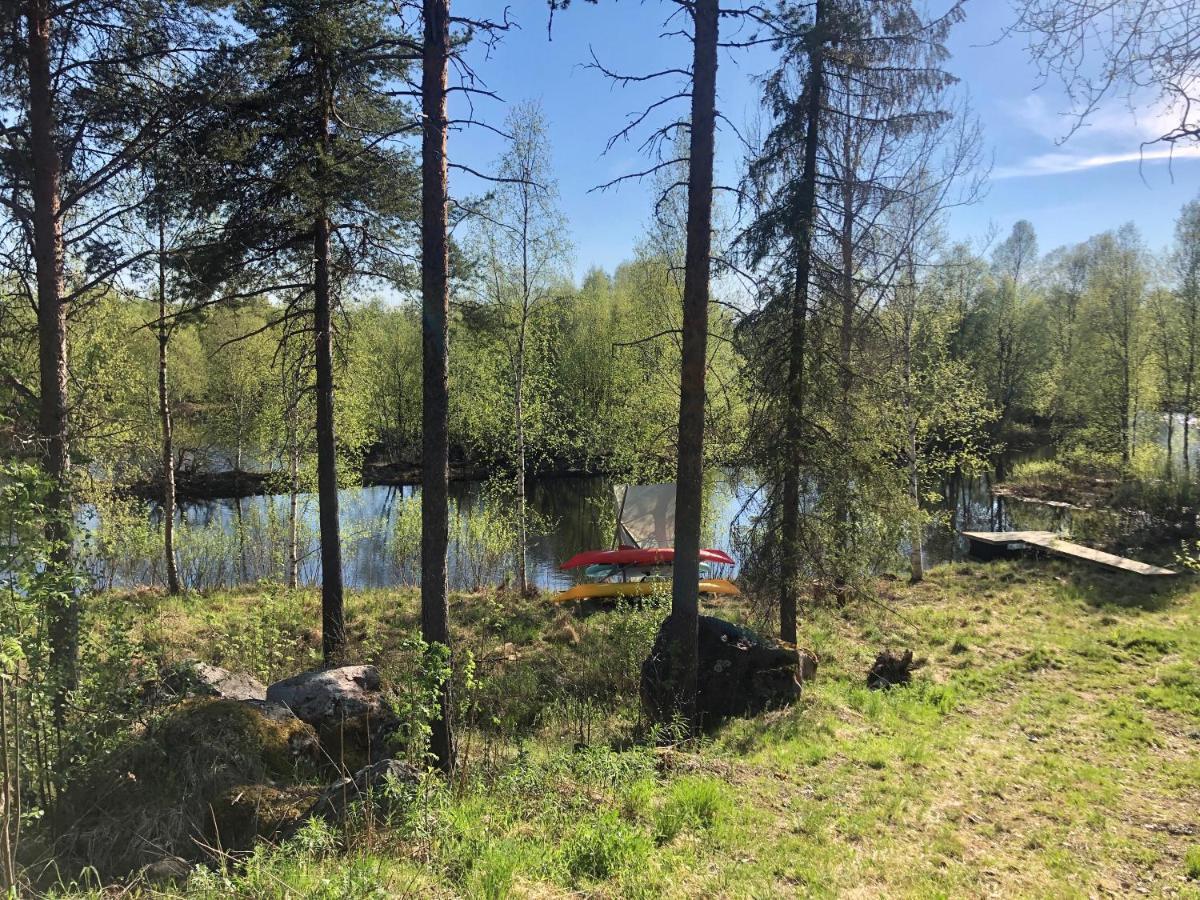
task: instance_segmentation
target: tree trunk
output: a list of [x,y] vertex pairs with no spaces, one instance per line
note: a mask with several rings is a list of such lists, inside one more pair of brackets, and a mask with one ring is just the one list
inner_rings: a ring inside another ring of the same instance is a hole
[[174,525],[176,502],[176,492],[171,411],[168,388],[168,345],[170,333],[167,323],[165,224],[160,207],[158,227],[158,386],[159,412],[162,436],[162,470],[163,484],[162,507],[165,563],[168,592],[173,595],[180,593],[180,588],[174,544]]
[[[448,509],[448,255],[447,232],[447,88],[449,45],[449,0],[424,0],[424,37],[422,101],[424,125],[422,139],[422,337],[423,383],[421,594],[422,632],[425,642],[450,646],[447,586]],[[431,750],[441,771],[449,773],[454,766],[450,687],[448,678],[440,690],[440,713],[432,723]]]
[[[841,305],[841,313],[838,331],[839,345],[838,372],[839,399],[838,404],[838,430],[839,452],[847,459],[852,458],[853,430],[851,395],[853,384],[852,360],[854,317],[856,302],[854,279],[855,169],[855,143],[852,123],[846,122],[842,142],[842,220],[839,238],[839,248],[841,268],[838,279]],[[850,495],[852,476],[847,472],[837,487],[837,506],[835,515],[838,531],[838,571],[834,574],[839,587],[848,582],[851,574],[846,570],[846,562],[851,556],[851,499]]]
[[705,415],[706,348],[708,321],[718,27],[718,0],[697,0],[694,6],[694,44],[684,286],[676,507],[675,555],[672,584],[672,608],[667,627],[671,649],[673,691],[679,712],[692,729],[696,726],[696,703],[699,606],[698,579],[703,493],[703,446]]
[[299,477],[299,446],[296,397],[289,404],[287,429],[288,439],[289,477],[288,550],[286,579],[288,587],[294,589],[298,584],[299,555],[298,544],[299,531],[298,512]]
[[79,609],[70,581],[72,508],[68,430],[67,310],[64,298],[62,222],[60,216],[60,181],[61,165],[54,139],[55,127],[50,68],[52,22],[50,0],[28,0],[26,11],[28,30],[27,50],[33,205],[33,249],[36,271],[40,395],[39,400],[39,434],[43,466],[52,484],[46,533],[51,548],[53,569],[63,580],[62,587],[47,604],[50,667],[55,684],[54,707],[56,722],[62,724],[67,693],[77,685]]
[[1167,468],[1169,473],[1173,465],[1174,439],[1174,434],[1175,426],[1174,419],[1175,411],[1173,405],[1167,405],[1167,443],[1168,459]]
[[912,388],[912,347],[915,306],[917,301],[915,280],[910,272],[909,288],[913,291],[912,302],[913,308],[905,313],[904,348],[903,352],[904,404],[907,423],[907,435],[908,473],[910,497],[913,504],[913,522],[910,539],[910,582],[914,584],[921,582],[924,574],[922,544],[923,537],[920,519],[920,494],[917,417],[914,408],[914,396]]
[[791,308],[787,427],[785,444],[781,527],[783,548],[781,569],[780,632],[781,640],[796,643],[800,563],[799,514],[804,411],[806,334],[811,260],[811,234],[815,215],[817,154],[820,141],[820,115],[823,86],[823,2],[817,1],[811,39],[807,80],[808,105],[804,152],[804,168],[797,198],[793,237],[796,269]]
[[526,459],[523,420],[523,387],[524,365],[525,320],[523,316],[519,335],[515,379],[515,396],[514,413],[517,450],[516,471],[517,532],[516,541],[517,586],[521,594],[527,594],[529,589],[527,574],[526,464]]
[[1192,400],[1192,380],[1190,374],[1185,386],[1182,431],[1182,442],[1183,464],[1185,475],[1190,472],[1189,445],[1189,437]]
[[315,251],[316,255],[315,301],[316,437],[319,524],[322,570],[322,620],[323,658],[326,666],[335,665],[345,646],[344,610],[336,461],[336,440],[334,420],[334,395],[329,257],[329,223],[326,216],[320,215],[316,223]]
[[517,468],[516,483],[518,520],[517,553],[517,577],[519,590],[523,594],[528,593],[527,568],[527,534],[526,511],[525,446],[523,423],[523,394],[527,329],[530,315],[529,234],[530,205],[529,200],[530,185],[524,183],[521,187],[522,215],[521,247],[522,257],[522,279],[521,314],[514,365],[514,407],[517,450]]
[[1196,338],[1197,326],[1196,305],[1194,300],[1189,298],[1188,359],[1185,384],[1182,435],[1182,440],[1185,475],[1190,473],[1189,444],[1190,419],[1192,413],[1194,380],[1196,369]]

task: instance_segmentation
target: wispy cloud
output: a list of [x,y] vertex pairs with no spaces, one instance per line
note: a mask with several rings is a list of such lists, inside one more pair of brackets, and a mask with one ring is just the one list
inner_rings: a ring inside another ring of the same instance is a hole
[[1011,166],[999,166],[992,171],[992,179],[1001,179],[1043,176],[1076,172],[1109,166],[1131,163],[1149,163],[1187,159],[1200,158],[1200,146],[1189,145],[1180,147],[1153,146],[1131,152],[1103,153],[1087,155],[1061,152],[1054,152],[1036,155]]
[[1015,162],[999,165],[991,172],[994,179],[1022,178],[1064,174],[1126,164],[1160,163],[1200,157],[1200,145],[1174,146],[1157,143],[1157,139],[1179,123],[1179,111],[1153,97],[1148,97],[1135,108],[1125,104],[1112,104],[1097,110],[1075,131],[1070,130],[1074,120],[1051,107],[1040,94],[1028,94],[1018,102],[1006,104],[1015,140],[1008,141],[1009,148],[1018,150],[1020,155]]
[[1069,104],[1064,98],[1060,106],[1048,102],[1043,93],[1029,93],[1017,102],[1004,103],[1007,114],[1014,124],[1050,144],[1076,144],[1105,145],[1103,149],[1114,149],[1111,145],[1118,144],[1124,147],[1135,147],[1148,140],[1154,140],[1178,124],[1180,113],[1173,105],[1153,96],[1145,96],[1136,107],[1123,102],[1111,102],[1092,112],[1083,123],[1078,123],[1073,115],[1068,112]]

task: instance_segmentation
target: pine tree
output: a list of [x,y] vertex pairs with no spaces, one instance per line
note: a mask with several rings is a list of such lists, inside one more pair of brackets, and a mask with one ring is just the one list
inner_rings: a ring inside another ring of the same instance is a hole
[[0,121],[0,204],[19,225],[16,239],[26,243],[32,271],[20,273],[35,285],[39,348],[38,431],[42,464],[53,485],[47,537],[53,549],[54,570],[65,579],[48,614],[53,674],[59,685],[55,704],[61,714],[66,694],[76,683],[79,605],[71,581],[71,526],[74,517],[71,469],[71,399],[69,395],[67,326],[75,304],[139,261],[152,257],[153,249],[129,253],[115,234],[121,218],[145,200],[115,192],[115,184],[187,122],[197,107],[181,100],[180,85],[187,83],[213,29],[195,4],[184,2],[149,3],[144,0],[26,0],[0,5]]
[[238,6],[237,18],[250,40],[227,48],[208,72],[213,83],[229,86],[205,123],[204,138],[197,149],[193,191],[195,204],[221,221],[221,235],[191,260],[203,290],[215,292],[216,302],[269,294],[285,301],[273,324],[308,318],[313,343],[317,471],[322,579],[323,656],[327,665],[337,661],[345,642],[341,548],[338,512],[337,438],[334,417],[334,315],[343,292],[356,280],[402,283],[406,277],[400,253],[411,242],[416,210],[415,166],[397,139],[416,130],[415,118],[405,99],[404,79],[420,50],[384,4],[375,0],[260,0]]

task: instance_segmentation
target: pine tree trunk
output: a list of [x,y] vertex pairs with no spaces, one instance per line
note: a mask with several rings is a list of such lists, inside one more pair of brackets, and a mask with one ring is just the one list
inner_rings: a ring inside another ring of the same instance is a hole
[[[447,157],[447,87],[449,44],[449,0],[424,0],[424,37],[422,101],[424,123],[422,141],[422,314],[423,390],[421,592],[422,630],[424,641],[450,646],[447,586],[448,510],[448,334]],[[440,689],[440,714],[432,723],[431,750],[439,767],[448,774],[454,767],[450,688],[449,680]]]
[[287,429],[288,433],[289,479],[288,542],[287,572],[286,577],[288,587],[294,589],[298,584],[299,555],[298,542],[299,533],[298,510],[299,478],[299,448],[297,415],[298,411],[294,401],[289,404]]
[[798,597],[800,586],[800,538],[799,517],[805,390],[805,360],[807,337],[808,298],[811,263],[811,237],[816,205],[816,171],[820,132],[821,96],[823,92],[823,2],[817,0],[805,89],[808,96],[807,122],[804,146],[804,168],[798,194],[793,237],[796,269],[792,295],[788,379],[788,406],[784,462],[781,528],[782,555],[780,578],[780,635],[782,640],[795,644],[797,636]]
[[62,222],[60,216],[60,162],[54,140],[55,122],[50,71],[52,21],[50,0],[27,0],[30,149],[32,166],[33,220],[33,250],[36,270],[37,312],[40,385],[39,408],[39,430],[43,467],[52,484],[46,535],[51,545],[53,569],[64,579],[63,590],[54,593],[47,605],[50,665],[55,683],[54,708],[56,721],[61,724],[64,717],[66,696],[77,684],[79,610],[77,599],[69,582],[72,555],[71,538],[72,508],[68,424],[67,313],[64,297]]
[[339,524],[332,346],[331,297],[329,270],[329,221],[323,214],[317,219],[315,244],[316,262],[315,293],[316,437],[319,525],[322,569],[322,617],[323,659],[327,666],[335,664],[345,647],[345,637],[341,547]]
[[517,450],[516,471],[517,531],[516,541],[517,585],[521,594],[527,594],[529,589],[527,574],[526,465],[525,441],[523,423],[523,401],[525,322],[523,318],[518,345],[515,385],[514,423],[515,427]]
[[158,228],[158,311],[159,315],[158,338],[158,388],[159,412],[162,436],[162,470],[163,484],[162,507],[165,563],[168,592],[173,595],[181,593],[174,544],[174,523],[176,507],[176,490],[173,445],[173,433],[168,386],[168,346],[170,331],[167,324],[165,226],[160,209]]
[[697,0],[694,6],[693,68],[684,287],[683,292],[682,347],[676,502],[675,554],[672,584],[672,609],[667,625],[672,664],[673,690],[679,713],[690,726],[696,727],[698,628],[699,605],[698,577],[703,495],[703,447],[705,416],[706,349],[708,322],[718,26],[718,0]]
[[[839,278],[841,313],[839,329],[838,383],[840,394],[838,405],[838,427],[839,449],[846,459],[851,457],[853,445],[851,395],[853,384],[852,361],[854,314],[856,306],[854,279],[854,151],[853,124],[847,122],[843,136],[842,217],[839,246],[841,267]],[[836,515],[839,555],[836,581],[839,588],[849,581],[849,574],[844,567],[851,554],[851,499],[849,495],[851,477],[844,477],[838,487]]]

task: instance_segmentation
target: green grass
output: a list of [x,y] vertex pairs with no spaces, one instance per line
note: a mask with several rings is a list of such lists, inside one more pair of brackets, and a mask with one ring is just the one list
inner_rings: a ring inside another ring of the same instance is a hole
[[[159,894],[206,897],[543,896],[1091,896],[1099,894],[1200,897],[1200,848],[1194,830],[1200,773],[1200,591],[1191,581],[1157,587],[1052,561],[936,567],[921,586],[880,583],[880,604],[806,612],[800,634],[822,659],[817,678],[794,708],[727,725],[691,749],[656,748],[645,742],[637,707],[637,669],[662,611],[610,612],[571,616],[540,601],[485,595],[457,596],[451,605],[458,644],[479,660],[478,710],[462,733],[465,769],[449,787],[432,783],[406,815],[341,836],[313,826],[282,848],[259,850],[245,866],[223,873],[197,872],[185,886]],[[316,596],[266,590],[172,600],[144,596],[148,636],[165,657],[197,656],[274,678],[316,661]],[[347,595],[354,654],[402,678],[401,642],[418,628],[414,594],[372,590]],[[865,689],[865,670],[881,646],[911,647],[923,662],[910,686],[882,694]],[[729,603],[722,613],[737,618],[745,610]]]

